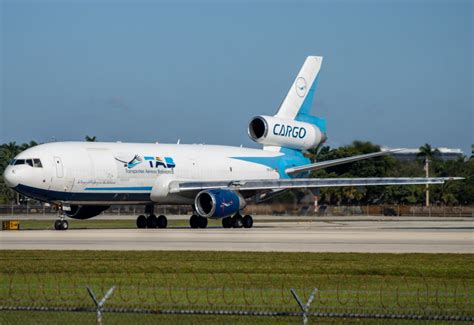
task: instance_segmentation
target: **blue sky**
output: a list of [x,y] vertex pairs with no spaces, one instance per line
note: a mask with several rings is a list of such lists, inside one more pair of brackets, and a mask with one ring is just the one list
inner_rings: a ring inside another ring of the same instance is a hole
[[460,147],[468,154],[474,137],[473,102],[473,1],[467,1],[271,1],[249,2],[69,1],[0,1],[1,21],[0,39],[1,79],[0,142],[18,141],[82,140],[85,135],[95,135],[103,141],[163,142],[204,143],[256,146],[247,136],[247,122],[257,114],[274,114],[307,55],[323,55],[324,60],[312,113],[327,119],[329,144],[335,147],[359,139],[393,147],[417,147],[427,142],[435,146]]

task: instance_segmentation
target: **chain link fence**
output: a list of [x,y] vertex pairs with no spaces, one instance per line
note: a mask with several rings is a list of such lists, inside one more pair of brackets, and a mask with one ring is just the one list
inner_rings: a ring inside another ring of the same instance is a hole
[[[405,216],[460,217],[474,217],[474,206],[432,206],[428,207],[420,206],[396,205],[364,205],[342,206],[332,206],[322,205],[317,207],[309,204],[261,204],[257,205],[251,204],[245,208],[245,213],[253,215],[294,216],[362,216]],[[0,216],[11,217],[19,216],[35,218],[35,217],[56,215],[58,212],[55,206],[36,204],[16,204],[0,205]],[[116,205],[103,212],[102,215],[111,216],[122,216],[126,215],[135,216],[144,213],[144,208],[140,206],[126,206]],[[184,215],[189,216],[193,213],[191,207],[187,206],[155,206],[155,213],[169,215]]]
[[1,274],[0,299],[0,323],[19,323],[32,318],[39,321],[45,317],[53,323],[72,322],[76,320],[118,323],[170,321],[177,322],[197,321],[221,323],[227,321],[250,322],[297,322],[311,320],[345,321],[355,319],[388,321],[403,320],[433,320],[474,322],[474,279],[442,279],[420,276],[348,276],[335,273],[299,274],[212,273],[195,270],[164,270],[157,269],[153,272],[133,273],[105,270],[101,273],[75,275],[65,270],[52,273],[28,272]]

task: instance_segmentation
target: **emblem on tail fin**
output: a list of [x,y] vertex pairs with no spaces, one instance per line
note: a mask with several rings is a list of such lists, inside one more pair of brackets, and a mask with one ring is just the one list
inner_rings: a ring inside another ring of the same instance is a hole
[[307,89],[307,86],[306,79],[302,77],[299,77],[296,81],[295,83],[296,91],[299,97],[304,97],[306,93]]

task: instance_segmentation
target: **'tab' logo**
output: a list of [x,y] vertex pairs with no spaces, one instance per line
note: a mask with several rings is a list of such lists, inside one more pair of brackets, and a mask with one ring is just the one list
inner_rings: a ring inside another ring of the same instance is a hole
[[124,168],[131,169],[145,161],[149,163],[149,167],[153,168],[157,168],[161,166],[166,169],[171,169],[176,167],[176,165],[171,157],[167,157],[151,156],[145,156],[143,157],[137,154],[130,160],[126,159],[122,159],[118,157],[115,157],[116,160],[124,164]]
[[303,127],[293,127],[290,125],[280,124],[278,123],[274,125],[273,130],[273,134],[276,135],[280,136],[296,138],[300,138],[301,139],[305,137],[307,132],[305,128]]
[[176,165],[171,157],[162,157],[164,158],[157,156],[156,157],[150,156],[145,156],[145,161],[148,161],[151,168],[157,168],[161,166],[165,168],[174,168],[177,166]]

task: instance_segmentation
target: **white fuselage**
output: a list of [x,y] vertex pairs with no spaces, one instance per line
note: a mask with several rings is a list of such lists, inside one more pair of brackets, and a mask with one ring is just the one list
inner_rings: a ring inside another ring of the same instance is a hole
[[[69,203],[108,204],[139,204],[152,202],[150,195],[154,186],[162,180],[219,180],[276,179],[282,177],[280,165],[285,154],[277,151],[269,151],[237,147],[206,145],[116,143],[94,142],[56,142],[33,147],[19,154],[5,172],[5,179],[9,186],[26,195],[44,201]],[[193,197],[170,195],[152,203],[165,204],[187,204],[193,202]],[[42,167],[32,166],[27,162],[31,159],[39,159]],[[283,167],[288,167],[288,160]]]

